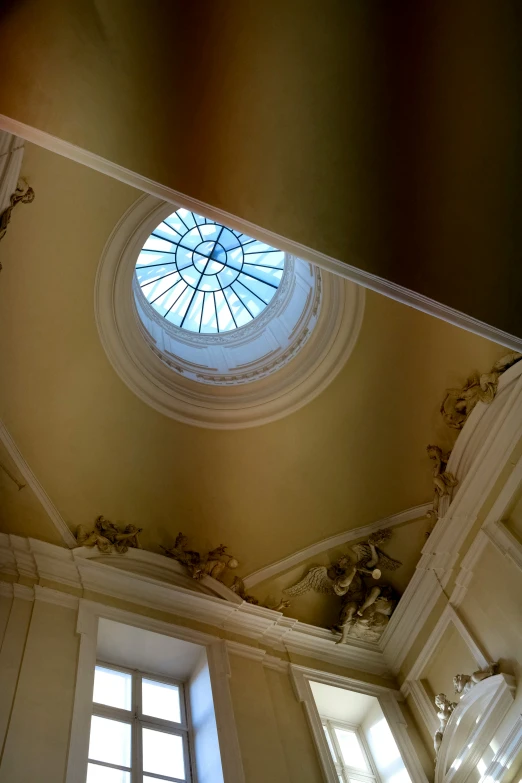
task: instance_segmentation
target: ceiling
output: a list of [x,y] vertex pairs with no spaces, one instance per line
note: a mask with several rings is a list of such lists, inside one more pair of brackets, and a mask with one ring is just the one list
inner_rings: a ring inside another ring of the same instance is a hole
[[319,682],[310,681],[311,690],[320,716],[335,720],[347,722],[358,726],[363,722],[371,708],[378,703],[376,697],[327,685]]
[[[438,410],[445,387],[459,385],[473,369],[486,370],[506,349],[378,294],[368,292],[360,335],[348,362],[330,386],[304,408],[278,421],[248,430],[209,430],[185,425],[159,414],[136,397],[117,376],[104,353],[95,324],[93,298],[96,269],[106,240],[124,211],[139,197],[138,190],[28,143],[22,172],[37,193],[33,204],[17,206],[1,246],[3,270],[0,274],[0,417],[50,499],[73,531],[78,523],[91,525],[97,515],[143,527],[142,544],[153,551],[171,545],[178,530],[187,533],[195,550],[226,543],[240,562],[239,573],[246,575],[326,537],[370,523],[430,500],[432,492],[426,446],[430,441],[450,446],[451,433],[443,424]],[[3,497],[10,496],[0,519],[4,531],[50,539],[55,535],[41,512],[32,509],[29,489],[2,488]],[[415,552],[407,555],[413,567],[423,540],[424,527],[417,528]]]
[[[212,0],[138,3],[127,0],[25,0],[0,4],[0,114],[70,143],[118,165],[323,253],[424,295],[519,337],[522,333],[521,287],[522,205],[522,119],[520,97],[522,74],[522,4],[448,0],[432,3],[343,2]],[[57,145],[56,139],[39,137],[43,143]]]

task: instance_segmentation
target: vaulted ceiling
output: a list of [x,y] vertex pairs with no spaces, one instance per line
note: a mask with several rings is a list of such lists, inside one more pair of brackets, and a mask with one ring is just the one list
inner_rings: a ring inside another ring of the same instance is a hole
[[20,135],[36,130],[40,143],[56,146],[63,140],[152,180],[232,213],[354,266],[434,299],[516,336],[522,336],[522,316],[518,301],[522,285],[521,156],[522,5],[518,2],[478,2],[474,0],[441,0],[435,3],[281,0],[136,1],[128,0],[12,0],[0,6],[0,116],[26,124]]
[[[136,397],[118,377],[104,353],[94,320],[93,295],[96,271],[105,242],[124,211],[140,196],[139,192],[111,178],[28,143],[22,172],[37,193],[33,204],[17,206],[0,249],[3,269],[0,275],[0,417],[52,503],[73,530],[80,523],[90,526],[97,515],[143,527],[143,545],[155,551],[171,544],[179,529],[188,534],[196,550],[226,543],[241,563],[240,573],[248,574],[330,535],[371,523],[432,499],[431,464],[425,452],[428,442],[451,446],[451,432],[443,424],[438,410],[445,388],[461,384],[472,370],[486,370],[506,349],[368,290],[361,332],[351,356],[332,384],[304,408],[278,421],[251,429],[221,431],[192,427],[163,416]],[[31,488],[19,490],[4,473],[0,487],[2,531],[56,540],[56,535],[42,511],[31,513]],[[412,535],[417,544],[412,563],[422,543],[426,524],[422,521]]]

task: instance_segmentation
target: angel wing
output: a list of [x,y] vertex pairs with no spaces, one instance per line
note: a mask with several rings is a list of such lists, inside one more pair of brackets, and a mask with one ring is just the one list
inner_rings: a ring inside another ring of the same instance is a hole
[[358,562],[371,559],[372,553],[368,544],[363,543],[359,543],[349,547],[354,553],[356,557],[356,562]]
[[393,571],[398,569],[402,564],[402,562],[392,558],[378,548],[376,548],[379,558],[378,565],[382,570],[386,570]]
[[294,585],[283,590],[284,594],[294,597],[299,596],[311,590],[322,593],[333,593],[333,580],[328,577],[326,566],[317,566],[310,569],[303,579]]
[[[401,561],[396,560],[390,557],[378,547],[375,548],[378,558],[377,567],[382,570],[395,570],[402,565]],[[370,560],[372,557],[372,553],[368,544],[362,543],[352,545],[351,550],[355,553],[357,562],[366,561]]]

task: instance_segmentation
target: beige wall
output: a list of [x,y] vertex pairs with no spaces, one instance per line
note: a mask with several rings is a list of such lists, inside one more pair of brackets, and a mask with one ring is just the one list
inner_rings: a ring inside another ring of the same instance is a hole
[[265,783],[269,781],[276,783],[317,783],[323,780],[316,753],[301,704],[296,701],[288,676],[284,673],[268,670],[259,663],[239,656],[231,656],[231,673],[230,684],[245,774],[247,783]]
[[48,132],[142,174],[342,260],[399,283],[520,336],[522,330],[517,291],[521,289],[520,243],[521,184],[515,174],[522,164],[519,141],[522,38],[516,3],[458,2],[404,5],[398,13],[395,4],[299,0],[176,2],[29,0],[3,3],[0,24],[0,113]]
[[[11,615],[3,641],[0,657],[0,676],[5,676],[7,687],[2,692],[2,713],[8,714],[8,719],[0,722],[1,741],[3,749],[0,765],[0,783],[27,783],[36,779],[41,783],[59,783],[64,780],[75,686],[78,640],[75,632],[76,612],[63,607],[38,601],[34,603],[15,597],[11,610]],[[8,668],[4,670],[3,651],[9,656]]]
[[[23,598],[2,598],[0,602],[0,749],[0,783],[63,783],[65,778],[75,686],[79,638],[76,632],[76,610],[38,600],[34,602]],[[232,655],[230,686],[243,763],[247,783],[288,783],[320,783],[322,777],[315,749],[302,707],[295,696],[287,673],[268,670],[256,661]]]

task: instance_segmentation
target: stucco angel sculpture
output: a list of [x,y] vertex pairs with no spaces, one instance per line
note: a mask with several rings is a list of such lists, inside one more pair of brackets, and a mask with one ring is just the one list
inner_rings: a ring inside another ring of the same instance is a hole
[[474,671],[471,675],[461,674],[454,675],[453,681],[455,692],[460,695],[461,699],[465,695],[478,683],[498,673],[499,668],[499,664],[495,662],[491,662],[485,669]]
[[434,736],[434,745],[435,755],[437,755],[441,745],[444,732],[452,713],[457,706],[457,703],[449,701],[448,697],[443,693],[439,693],[434,699],[437,710],[437,717],[439,721],[439,727]]
[[202,579],[206,574],[220,581],[223,581],[222,577],[227,570],[231,570],[237,568],[239,564],[236,558],[226,552],[227,546],[221,545],[203,555],[196,551],[187,549],[188,539],[184,534],[179,533],[175,540],[173,547],[169,549],[162,547],[166,555],[176,560],[186,567],[191,575],[195,579]]
[[462,429],[467,418],[478,402],[491,403],[496,394],[500,375],[522,358],[522,354],[515,352],[510,352],[495,363],[489,372],[481,374],[475,373],[470,376],[463,387],[448,389],[441,406],[441,413],[446,424],[455,429]]
[[126,553],[129,548],[141,548],[139,537],[142,529],[130,524],[121,529],[113,523],[99,515],[95,522],[94,529],[89,533],[84,525],[78,525],[76,532],[76,539],[79,546],[97,547],[99,551],[105,554],[115,551],[120,554]]
[[348,556],[342,557],[329,568],[322,566],[312,567],[300,582],[284,590],[285,594],[291,597],[297,597],[311,590],[322,593],[333,594],[343,598],[338,625],[334,629],[341,631],[341,636],[337,643],[345,643],[351,630],[357,636],[367,639],[381,634],[396,603],[396,593],[389,585],[383,584],[368,587],[364,580],[368,578],[379,579],[383,570],[395,570],[402,564],[379,549],[377,545],[389,539],[392,532],[388,529],[377,531],[368,538],[367,543],[357,544],[351,547],[355,561]]
[[427,448],[428,457],[434,461],[433,473],[434,499],[432,509],[428,512],[428,516],[437,518],[439,514],[440,499],[445,496],[450,494],[450,490],[459,484],[457,478],[451,473],[446,470],[448,460],[451,452],[443,452],[441,448],[435,445],[428,445]]

